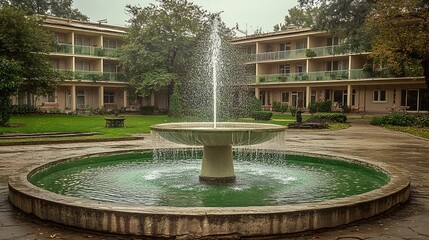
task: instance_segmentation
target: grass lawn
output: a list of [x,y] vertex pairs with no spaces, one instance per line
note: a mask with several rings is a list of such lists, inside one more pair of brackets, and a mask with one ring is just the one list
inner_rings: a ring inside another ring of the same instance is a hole
[[[17,142],[40,141],[65,140],[72,139],[92,139],[121,138],[131,137],[139,134],[150,133],[150,126],[156,124],[172,122],[181,122],[189,120],[184,118],[174,118],[163,115],[125,115],[125,128],[105,128],[105,117],[111,117],[108,115],[103,116],[99,115],[84,116],[86,115],[29,115],[27,116],[12,116],[10,120],[11,127],[0,127],[0,134],[5,133],[37,133],[60,132],[94,132],[101,133],[100,135],[71,137],[30,138],[10,139],[0,139],[0,142]],[[252,119],[237,119],[232,121],[252,122],[277,124],[286,126],[290,123],[295,121],[295,118],[289,114],[274,114],[271,121],[256,121]],[[348,126],[335,126],[335,124],[329,128],[335,130],[346,128]],[[310,117],[309,115],[303,115],[304,121]]]
[[425,127],[427,128],[408,127],[394,126],[384,126],[389,129],[406,133],[416,136],[424,138],[429,139],[429,128]]

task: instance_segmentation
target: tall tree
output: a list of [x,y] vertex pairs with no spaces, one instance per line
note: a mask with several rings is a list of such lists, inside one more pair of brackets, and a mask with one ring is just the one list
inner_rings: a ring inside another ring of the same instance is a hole
[[[3,6],[0,10],[0,58],[2,58],[2,65],[1,82],[2,87],[6,86],[7,91],[5,93],[10,94],[2,97],[11,97],[10,89],[16,88],[14,92],[19,91],[31,93],[37,95],[45,95],[53,91],[57,82],[60,78],[60,74],[53,70],[52,65],[48,57],[48,54],[54,45],[54,37],[44,29],[42,25],[42,19],[31,16],[26,16],[23,10],[16,8],[7,6]],[[7,70],[8,66],[15,70],[17,64],[22,71],[14,71],[10,72]],[[20,81],[15,78],[18,73]]]
[[11,96],[15,93],[22,81],[22,79],[20,76],[22,70],[19,64],[12,60],[12,61],[0,56],[0,126],[7,126],[9,121],[10,116],[11,100]]
[[286,15],[284,19],[284,23],[278,24],[273,27],[273,30],[276,31],[284,30],[290,25],[294,25],[299,28],[312,28],[315,23],[315,19],[318,14],[318,8],[316,7],[302,8],[294,7],[288,10],[288,15]]
[[[426,0],[408,0],[406,1],[398,0],[299,0],[302,7],[311,7],[318,6],[320,11],[316,19],[315,29],[328,31],[340,36],[346,40],[346,50],[358,52],[361,51],[372,51],[371,57],[376,61],[386,63],[399,76],[414,74],[419,71],[423,73],[428,88],[429,90],[429,49],[427,44],[429,41],[429,2]],[[419,66],[417,70],[415,66]]]
[[429,2],[420,0],[410,0],[406,1],[398,0],[380,0],[375,4],[374,9],[367,18],[365,27],[374,33],[371,56],[379,62],[387,62],[392,70],[399,76],[421,76],[423,70],[427,85],[429,85]]
[[28,15],[40,14],[41,15],[49,15],[58,17],[67,18],[84,21],[88,21],[89,20],[88,16],[84,15],[77,9],[72,7],[73,3],[73,0],[0,0],[0,7],[10,5],[8,6],[18,7],[22,8]]
[[185,77],[189,69],[189,62],[193,55],[193,50],[197,44],[198,39],[202,34],[206,27],[209,14],[199,6],[185,0],[157,0],[157,4],[150,4],[148,7],[142,8],[138,6],[127,6],[127,11],[131,14],[130,27],[126,36],[127,44],[121,49],[120,58],[123,65],[126,66],[128,76],[130,80],[130,84],[136,89],[136,93],[141,97],[148,97],[152,93],[168,86],[172,87],[171,83],[179,81]]

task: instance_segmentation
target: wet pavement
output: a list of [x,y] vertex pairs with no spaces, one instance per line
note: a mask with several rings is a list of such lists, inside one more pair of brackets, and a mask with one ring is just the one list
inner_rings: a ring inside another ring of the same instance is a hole
[[[375,162],[387,163],[403,170],[409,174],[412,183],[410,200],[406,204],[374,218],[364,220],[341,227],[296,235],[280,237],[277,239],[337,239],[346,240],[369,239],[429,239],[429,140],[423,139],[373,126],[364,121],[354,120],[348,129],[333,131],[288,130],[284,140],[281,145],[266,145],[266,147],[301,152],[311,152],[321,154],[350,156]],[[107,239],[136,239],[135,237],[111,235],[80,230],[42,221],[15,208],[8,201],[7,179],[18,169],[27,166],[48,162],[54,159],[61,159],[86,154],[124,150],[130,150],[153,147],[154,142],[149,134],[144,140],[109,142],[35,145],[23,146],[0,146],[0,239]]]

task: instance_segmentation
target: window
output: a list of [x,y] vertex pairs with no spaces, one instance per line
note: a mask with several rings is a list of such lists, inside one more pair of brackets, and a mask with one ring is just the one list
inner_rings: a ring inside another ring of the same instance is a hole
[[289,102],[289,92],[282,92],[282,102]]
[[88,61],[76,61],[76,65],[75,66],[76,70],[81,71],[90,71],[90,62]]
[[104,94],[104,103],[114,103],[114,92],[112,91],[105,91]]
[[339,38],[337,37],[330,37],[326,39],[326,46],[331,46],[340,44],[339,43]]
[[348,70],[348,61],[344,60],[340,61],[332,61],[326,62],[326,71],[333,71],[344,70]]
[[267,46],[266,44],[266,52],[272,52],[273,50],[272,45],[268,44]]
[[373,92],[373,102],[385,102],[387,101],[386,94],[386,90],[376,90],[374,91]]
[[79,35],[76,35],[75,40],[75,45],[82,45],[89,46],[91,45],[91,41],[90,37],[83,36]]
[[298,41],[300,42],[296,42],[296,49],[303,49],[307,48],[307,42],[305,41]]
[[297,71],[295,72],[299,73],[303,73],[304,71],[304,66],[300,64],[298,65],[296,65],[296,66]]
[[116,73],[117,71],[117,65],[115,64],[106,63],[104,64],[103,65],[103,72]]
[[279,66],[279,74],[286,74],[290,73],[290,66],[289,64],[283,65],[284,64],[280,65]]
[[311,96],[310,101],[311,103],[315,103],[316,101],[316,91],[312,90],[311,92]]
[[52,103],[56,102],[55,93],[54,91],[54,93],[50,93],[44,98],[44,102],[48,102]]
[[106,48],[117,48],[118,45],[116,40],[114,40],[104,39],[103,42],[103,47]]

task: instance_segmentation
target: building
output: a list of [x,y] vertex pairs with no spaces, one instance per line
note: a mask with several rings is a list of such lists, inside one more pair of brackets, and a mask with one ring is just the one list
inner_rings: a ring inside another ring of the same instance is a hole
[[341,42],[339,38],[324,32],[317,32],[310,29],[300,29],[291,27],[284,31],[237,38],[231,43],[243,47],[249,55],[247,64],[253,66],[253,74],[252,79],[256,79],[252,85],[255,89],[255,95],[268,110],[274,102],[281,102],[302,109],[308,109],[310,103],[332,100],[334,110],[341,110],[340,106],[349,106],[352,110],[362,112],[383,112],[397,110],[415,112],[429,111],[429,97],[426,93],[424,77],[395,77],[382,69],[372,72],[365,71],[368,61],[368,53],[349,53],[345,54],[340,52]]
[[44,27],[56,37],[57,45],[50,54],[50,58],[54,68],[65,74],[66,79],[58,84],[55,92],[48,96],[43,97],[37,96],[28,96],[25,94],[18,94],[18,98],[14,99],[15,103],[35,105],[50,112],[53,109],[57,109],[62,112],[75,112],[102,109],[109,109],[114,110],[128,107],[128,94],[127,89],[128,85],[124,75],[124,69],[120,66],[115,54],[116,50],[123,44],[123,38],[126,31],[126,27],[121,27],[98,23],[83,22],[74,20],[52,17],[46,17],[43,23]]

